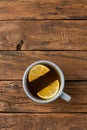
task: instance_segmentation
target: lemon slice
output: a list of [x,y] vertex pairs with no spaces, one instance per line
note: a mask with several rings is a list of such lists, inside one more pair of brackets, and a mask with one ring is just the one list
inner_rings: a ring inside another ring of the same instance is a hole
[[59,90],[59,80],[56,80],[54,81],[46,87],[38,92],[37,95],[41,98],[45,99],[49,99],[55,96]]
[[39,78],[40,77],[44,75],[51,70],[47,67],[47,66],[39,64],[37,65],[36,65],[33,67],[32,68],[29,73],[28,76],[28,78],[29,82],[34,81],[34,80]]
[[[43,99],[49,99],[56,95],[59,90],[59,81],[60,80],[56,79],[54,80],[43,88],[44,89],[41,89],[37,92],[36,93],[38,96],[39,97]],[[39,79],[39,77],[47,75],[45,74],[48,73],[50,70],[50,68],[44,65],[40,64],[37,64],[39,65],[34,65],[36,66],[32,67],[28,75],[28,78],[29,82],[33,82],[34,80]],[[53,72],[52,74],[52,78],[54,76]],[[43,82],[42,83],[43,85]]]

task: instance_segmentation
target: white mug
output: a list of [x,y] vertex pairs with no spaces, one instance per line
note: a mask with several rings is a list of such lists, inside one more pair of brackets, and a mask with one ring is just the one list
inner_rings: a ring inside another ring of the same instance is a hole
[[[64,87],[65,80],[64,79],[64,75],[62,71],[58,66],[59,65],[57,65],[52,62],[45,60],[39,60],[41,61],[37,61],[28,66],[28,67],[25,71],[23,77],[23,88],[27,96],[34,101],[40,103],[49,103],[54,101],[58,98],[60,97],[66,101],[69,102],[71,99],[71,97],[63,91]],[[33,95],[32,94],[29,90],[27,84],[27,77],[29,72],[33,66],[37,65],[40,64],[47,65],[51,67],[56,71],[59,76],[60,80],[60,88],[56,95],[50,99],[46,99],[46,100],[38,98]]]

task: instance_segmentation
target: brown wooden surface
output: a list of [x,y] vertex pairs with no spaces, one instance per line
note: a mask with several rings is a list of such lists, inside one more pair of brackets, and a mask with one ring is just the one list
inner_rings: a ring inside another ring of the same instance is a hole
[[[0,0],[0,130],[87,130],[87,0],[27,0]],[[25,70],[31,63],[38,60],[48,60],[52,61],[58,65],[63,70],[65,77],[66,82],[65,83],[65,87],[64,91],[72,96],[72,100],[68,103],[59,98],[59,99],[52,103],[46,104],[42,104],[36,103],[30,100],[26,95],[23,90],[22,81],[22,77]]]
[[24,21],[18,20],[14,21],[0,21],[0,50],[87,50],[87,21],[83,21],[75,20],[77,21],[63,20],[64,21],[58,20],[47,20],[39,21],[41,20],[35,21],[28,21],[22,20]]
[[8,1],[4,2],[0,2],[0,20],[17,19],[87,19],[87,1],[85,0],[79,0],[79,3],[78,0],[48,0],[42,1],[44,0],[34,0],[30,1],[32,0],[27,1],[19,2],[16,0],[16,3],[15,1],[11,2],[13,1],[7,2]]
[[[87,115],[75,114],[70,115],[72,114],[22,114],[24,115],[20,114],[1,114],[0,119],[0,130],[6,130],[4,129],[14,130],[18,129],[19,130],[29,130],[27,129],[34,130],[61,130],[65,129],[66,130],[86,130],[87,128]],[[77,122],[78,120],[78,124]],[[3,125],[4,124],[6,125]]]
[[75,81],[67,81],[65,87],[64,91],[71,95],[72,99],[69,103],[67,103],[61,99],[55,101],[55,102],[47,104],[41,104],[35,103],[28,98],[24,92],[23,89],[21,81],[0,81],[0,112],[52,112],[50,113],[57,112],[68,112],[87,112],[87,82]]
[[65,77],[66,80],[87,80],[87,52],[85,51],[29,51],[31,52],[27,51],[1,51],[0,54],[0,79],[3,80],[11,80],[9,79],[15,80],[13,79],[18,80],[22,79],[25,69],[33,62],[37,61],[38,60],[49,60],[57,64],[63,70]]

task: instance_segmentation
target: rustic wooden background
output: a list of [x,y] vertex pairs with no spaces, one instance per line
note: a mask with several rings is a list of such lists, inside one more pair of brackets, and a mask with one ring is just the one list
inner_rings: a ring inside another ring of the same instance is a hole
[[[27,0],[0,0],[0,130],[87,130],[87,0]],[[26,96],[23,90],[22,85],[22,77],[25,70],[28,65],[35,61],[41,59],[50,60],[60,66],[64,73],[66,82],[65,87],[65,92],[69,93],[72,97],[72,101],[68,103],[60,99],[59,99],[52,103],[46,104],[39,104],[32,101]]]

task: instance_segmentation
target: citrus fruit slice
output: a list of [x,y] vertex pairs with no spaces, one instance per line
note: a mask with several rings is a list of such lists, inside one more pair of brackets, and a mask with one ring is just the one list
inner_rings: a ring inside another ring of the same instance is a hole
[[37,79],[42,76],[46,74],[46,73],[50,71],[50,70],[47,66],[39,64],[37,65],[36,65],[33,67],[32,68],[29,73],[28,76],[29,83],[30,82],[34,80]]
[[41,98],[45,99],[49,99],[55,96],[59,90],[59,80],[56,80],[54,81],[46,87],[38,92],[37,95]]

